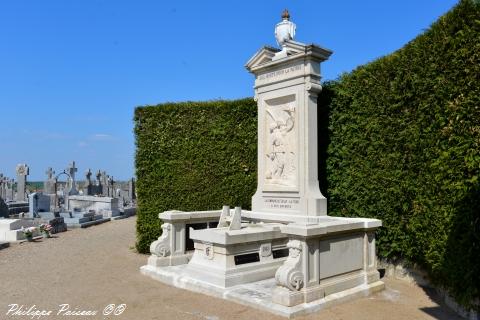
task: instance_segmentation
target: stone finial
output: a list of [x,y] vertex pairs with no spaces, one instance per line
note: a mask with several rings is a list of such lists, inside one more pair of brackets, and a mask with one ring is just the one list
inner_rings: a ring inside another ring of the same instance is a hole
[[[287,9],[285,9],[282,14],[282,21],[277,24],[275,28],[275,36],[277,43],[282,49],[281,54],[280,54],[282,58],[287,56],[286,48],[285,45],[288,40],[293,40],[295,35],[296,29],[296,25],[290,21],[290,15]],[[276,57],[279,58],[281,57]]]

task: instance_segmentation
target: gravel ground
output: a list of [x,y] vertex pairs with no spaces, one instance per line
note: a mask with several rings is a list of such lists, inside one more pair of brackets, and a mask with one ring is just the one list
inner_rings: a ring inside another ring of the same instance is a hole
[[[261,311],[223,300],[167,286],[140,274],[139,268],[146,263],[147,256],[136,253],[134,249],[135,237],[135,217],[127,219],[115,221],[84,229],[77,229],[56,235],[55,238],[39,240],[33,243],[14,244],[9,248],[0,250],[0,319],[117,319],[121,320],[134,319],[204,319],[208,320],[231,319],[284,319]],[[401,280],[385,279],[386,290],[370,297],[357,300],[324,310],[319,313],[295,319],[337,320],[426,319],[460,319],[448,310],[434,302],[435,295],[419,287]],[[127,307],[120,315],[102,315],[104,310],[110,310],[108,306],[114,304],[118,313],[122,310],[122,303]],[[19,311],[32,310],[29,315],[13,315],[16,304]],[[96,315],[73,315],[81,311],[88,313],[97,311]],[[37,314],[43,312],[51,315],[32,315],[36,310]]]

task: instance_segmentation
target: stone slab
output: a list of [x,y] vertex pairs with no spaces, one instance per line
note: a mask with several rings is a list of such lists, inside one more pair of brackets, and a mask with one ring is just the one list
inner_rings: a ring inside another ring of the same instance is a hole
[[94,210],[97,213],[101,213],[105,218],[109,218],[120,215],[119,207],[118,198],[106,197],[91,196],[85,195],[76,195],[68,197],[68,208],[71,210],[78,208],[84,211]]
[[272,294],[273,290],[276,286],[274,279],[271,279],[225,288],[217,286],[195,279],[189,277],[184,274],[185,265],[156,268],[149,265],[145,265],[140,268],[141,273],[161,282],[170,285],[180,288],[209,295],[238,303],[261,310],[267,311],[277,315],[289,318],[293,317],[317,312],[323,309],[351,300],[370,295],[376,292],[384,289],[384,283],[379,281],[369,284],[362,285],[333,294],[327,296],[309,303],[304,303],[296,306],[290,307],[283,306],[272,302]]
[[190,230],[190,238],[194,240],[224,245],[241,244],[281,238],[287,237],[281,233],[281,224],[252,224],[247,226],[246,224],[244,228],[237,230],[230,230],[227,228],[217,228],[197,230]]
[[[194,223],[196,220],[215,219],[219,219],[222,212],[221,210],[201,211],[188,212],[178,211],[172,210],[174,211],[169,211],[163,212],[159,214],[159,218],[163,220],[169,221],[173,223],[181,221],[186,221]],[[243,210],[242,213],[243,215]]]
[[33,226],[34,224],[33,220],[17,219],[0,219],[0,232],[15,230],[20,229],[23,227],[27,228]]
[[111,220],[110,218],[103,218],[102,215],[95,216],[95,220],[91,220],[83,222],[80,222],[79,219],[73,218],[64,218],[65,222],[69,228],[84,228],[103,223],[107,222]]
[[120,211],[120,215],[116,216],[112,216],[111,219],[112,220],[116,220],[123,219],[136,215],[136,207],[130,207],[128,208],[124,208],[123,211]]
[[[0,232],[0,241],[15,242],[25,240],[26,238],[23,232],[19,229],[15,230],[11,230],[3,232]],[[40,236],[39,230],[35,230],[37,231],[33,232],[33,236],[34,238]]]

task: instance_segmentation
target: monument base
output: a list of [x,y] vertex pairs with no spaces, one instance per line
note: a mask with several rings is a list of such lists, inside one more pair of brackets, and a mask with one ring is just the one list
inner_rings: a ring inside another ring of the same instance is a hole
[[[186,228],[183,224],[176,227],[182,230],[189,230],[188,235],[173,238],[173,224],[164,223],[162,236],[151,245],[152,254],[147,265],[141,268],[142,273],[170,285],[235,301],[280,315],[289,317],[316,311],[332,304],[365,295],[383,289],[376,266],[374,231],[382,224],[379,220],[374,219],[321,216],[304,218],[311,223],[270,223],[258,222],[259,218],[265,218],[263,213],[249,212],[242,217],[246,220],[237,226],[239,229],[230,230],[226,227],[200,229]],[[189,238],[194,242],[194,251],[173,250],[171,239],[181,247],[188,247],[181,243]],[[179,212],[169,212],[171,216],[183,217],[187,213]]]
[[66,224],[69,228],[84,228],[99,224],[110,221],[110,218],[104,218],[103,215],[90,212],[74,212],[72,213],[60,213],[61,217],[63,217]]
[[367,296],[384,289],[384,284],[381,280],[368,284],[363,284],[337,293],[331,294],[322,298],[308,303],[304,303],[290,307],[278,304],[272,301],[272,296],[277,286],[274,279],[270,279],[224,288],[188,276],[185,271],[187,265],[183,265],[158,268],[148,265],[140,267],[141,273],[161,282],[175,287],[209,295],[238,303],[261,310],[270,312],[277,315],[290,318],[311,313],[317,312],[323,309],[351,300]]

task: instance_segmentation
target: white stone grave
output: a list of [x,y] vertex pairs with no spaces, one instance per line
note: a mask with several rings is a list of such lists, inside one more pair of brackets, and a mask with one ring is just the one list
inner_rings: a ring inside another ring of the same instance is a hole
[[[33,220],[17,219],[0,219],[0,241],[12,242],[17,241],[24,240],[25,237],[22,231],[22,227],[26,228],[30,227],[35,226]],[[37,236],[39,235],[38,230],[32,235]]]
[[[296,27],[289,19],[289,12],[284,12],[282,21],[276,26],[275,35],[281,50],[269,47],[262,48],[248,61],[246,67],[255,77],[255,99],[258,105],[258,172],[257,191],[252,197],[252,211],[230,210],[203,212],[167,212],[159,216],[164,222],[162,236],[150,246],[152,255],[140,272],[167,284],[220,297],[289,317],[316,311],[328,306],[383,289],[376,266],[375,231],[382,224],[376,219],[331,217],[327,215],[327,200],[320,191],[318,177],[317,97],[322,88],[320,66],[333,52],[313,44],[307,45],[293,40]],[[213,217],[220,220],[216,228],[212,222]]]
[[78,209],[82,211],[88,211],[92,210],[99,214],[103,215],[104,218],[110,218],[115,217],[120,215],[118,203],[118,198],[108,197],[93,196],[83,195],[73,195],[68,197],[68,206],[69,210]]

